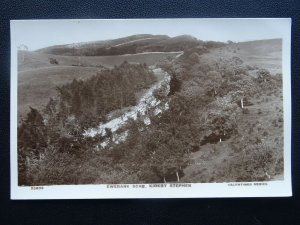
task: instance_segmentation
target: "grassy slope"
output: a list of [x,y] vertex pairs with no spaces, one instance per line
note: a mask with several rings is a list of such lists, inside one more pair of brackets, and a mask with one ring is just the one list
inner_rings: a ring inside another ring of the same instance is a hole
[[19,72],[18,89],[18,112],[20,116],[24,116],[29,110],[29,106],[35,107],[40,109],[42,106],[46,105],[50,97],[55,97],[56,93],[55,87],[71,81],[75,78],[78,79],[85,79],[90,77],[94,75],[102,69],[94,67],[83,67],[61,66],[45,67]]
[[[71,53],[70,49],[74,48],[83,50],[85,52],[86,50],[89,51],[89,49],[102,48],[107,48],[120,45],[126,44],[136,43],[134,42],[144,45],[155,43],[161,40],[169,39],[169,37],[165,35],[158,35],[144,34],[141,34],[137,35],[133,35],[126,37],[108,40],[96,41],[87,42],[81,43],[77,43],[65,45],[60,45],[52,46],[44,48],[37,50],[38,52],[52,54],[53,52],[57,52],[58,49],[62,54],[59,55],[67,55]],[[146,41],[141,41],[144,40]]]
[[221,58],[230,58],[235,56],[241,58],[244,62],[244,64],[248,65],[255,66],[269,70],[271,74],[282,73],[282,68],[281,64],[282,60],[282,39],[272,39],[270,40],[265,40],[246,42],[234,43],[222,48],[211,50],[211,52],[205,55],[204,54],[204,58],[213,59],[215,60]]
[[167,52],[176,51],[180,51],[186,48],[198,45],[199,43],[196,38],[188,35],[182,35],[171,38],[167,36],[163,35],[135,35],[127,37],[111,40],[97,42],[77,43],[68,45],[64,45],[52,46],[45,48],[37,50],[37,52],[51,54],[69,56],[82,56],[86,55],[91,56],[116,55],[120,54],[133,53],[152,52],[159,51]]
[[[216,144],[208,144],[201,146],[200,151],[191,154],[191,159],[192,163],[184,170],[185,175],[181,182],[194,180],[205,183],[208,182],[232,182],[236,181],[239,175],[237,172],[232,171],[228,172],[228,165],[234,161],[236,157],[240,157],[244,150],[241,146],[243,139],[247,139],[252,136],[253,137],[257,136],[261,137],[261,141],[268,144],[276,143],[279,148],[273,150],[275,151],[282,150],[283,146],[282,144],[283,140],[282,133],[283,135],[283,126],[282,122],[278,122],[278,118],[282,118],[282,102],[280,93],[272,93],[269,97],[269,93],[266,93],[258,99],[253,98],[249,100],[255,104],[251,106],[244,107],[249,109],[249,114],[242,114],[239,116],[238,135],[233,136],[229,139]],[[275,176],[272,175],[273,168],[268,168],[269,173],[271,176],[270,179],[283,179],[283,173]],[[272,122],[276,120],[276,125]],[[274,153],[280,155],[281,152]]]
[[[184,171],[185,175],[182,179],[182,182],[189,182],[193,181],[200,182],[223,182],[236,181],[240,173],[227,169],[231,164],[244,153],[244,149],[240,147],[242,143],[250,138],[259,137],[263,143],[271,146],[276,145],[272,150],[276,156],[281,156],[283,148],[283,126],[282,119],[283,107],[282,92],[270,90],[267,90],[261,94],[257,94],[249,100],[255,105],[244,107],[250,110],[248,114],[240,113],[238,120],[238,134],[223,142],[215,144],[207,144],[201,147],[199,151],[191,154],[191,163]],[[216,49],[207,54],[202,56],[202,60],[209,62],[214,62],[214,60],[221,58],[225,59],[233,56],[237,56],[244,59],[244,65],[256,65],[261,68],[266,68],[275,73],[281,73],[281,49],[280,40],[273,40],[269,41],[262,41],[234,44],[224,48]],[[270,177],[267,179],[283,179],[283,174],[274,174],[277,164],[270,168],[266,168]],[[239,46],[237,53],[232,52]],[[275,61],[277,67],[271,67]]]
[[[55,58],[59,63],[59,65],[63,65],[67,66],[78,65],[79,63],[84,66],[88,66],[93,67],[101,65],[107,67],[113,67],[114,65],[118,65],[125,61],[125,60],[129,62],[136,63],[145,63],[148,65],[152,65],[165,58],[169,56],[175,56],[179,53],[169,53],[141,54],[131,55],[109,56],[80,56],[82,57],[74,56],[63,56],[47,54],[35,52],[22,52],[19,55],[19,59],[18,68],[19,72],[43,67],[56,66],[49,63],[49,58]],[[21,57],[23,53],[25,54],[25,59],[23,62]]]

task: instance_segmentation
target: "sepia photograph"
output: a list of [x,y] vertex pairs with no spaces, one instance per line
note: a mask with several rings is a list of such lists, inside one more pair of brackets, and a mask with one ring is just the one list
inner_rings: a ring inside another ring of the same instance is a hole
[[242,197],[291,196],[291,149],[290,138],[291,134],[290,47],[291,19],[122,19],[104,20],[27,20],[11,21],[11,187],[13,199],[78,198],[146,198],[203,197]]

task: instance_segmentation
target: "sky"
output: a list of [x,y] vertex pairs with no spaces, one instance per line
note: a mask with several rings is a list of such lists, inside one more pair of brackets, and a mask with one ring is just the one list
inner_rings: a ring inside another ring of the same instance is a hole
[[26,45],[29,50],[35,50],[53,45],[68,44],[83,42],[105,40],[118,38],[136,34],[160,34],[172,37],[185,34],[190,35],[205,41],[212,40],[225,42],[229,40],[236,42],[277,38],[282,38],[284,29],[288,29],[289,19],[132,19],[128,20],[120,19],[118,20],[19,20],[11,21],[11,38],[18,46],[22,44]]

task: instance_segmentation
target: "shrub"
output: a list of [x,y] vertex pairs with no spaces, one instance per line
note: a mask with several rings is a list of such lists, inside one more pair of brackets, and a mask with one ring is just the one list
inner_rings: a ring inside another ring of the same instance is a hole
[[50,58],[49,60],[50,64],[59,64],[57,60],[54,58]]
[[243,108],[242,111],[243,114],[249,114],[250,113],[249,109],[245,108]]
[[266,131],[264,131],[263,134],[263,136],[267,136],[269,133]]
[[248,132],[248,134],[249,134],[253,133],[254,129],[251,127]]
[[238,155],[232,158],[228,164],[227,168],[224,169],[224,175],[238,182],[260,181],[264,181],[272,179],[272,177],[283,172],[283,159],[282,152],[277,150],[281,150],[281,146],[274,143],[275,144],[270,145],[270,144],[259,143],[257,144],[250,144]]

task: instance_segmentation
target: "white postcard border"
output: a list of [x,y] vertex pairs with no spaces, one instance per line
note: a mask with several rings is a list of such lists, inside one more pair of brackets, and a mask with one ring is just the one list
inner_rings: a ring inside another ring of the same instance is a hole
[[[276,20],[280,21],[282,26],[281,32],[283,43],[282,59],[283,81],[284,117],[284,180],[280,181],[256,182],[213,183],[194,183],[190,184],[174,183],[167,183],[165,187],[149,187],[156,184],[144,184],[146,187],[140,187],[135,184],[128,184],[128,187],[124,185],[108,185],[104,184],[98,185],[61,185],[34,187],[26,187],[18,186],[17,159],[17,45],[15,33],[15,25],[19,23],[26,23],[27,20],[11,21],[11,86],[10,125],[11,171],[11,199],[79,199],[132,198],[204,198],[227,197],[277,197],[292,196],[291,177],[291,19],[287,18],[274,19],[268,18],[265,19],[261,18],[265,22]],[[184,187],[175,187],[180,184],[187,186]],[[188,20],[197,20],[198,19],[186,19],[188,23]],[[224,18],[214,18],[218,20]],[[237,18],[231,20],[240,20]],[[177,19],[169,19],[172,21]],[[257,18],[247,19],[252,20]],[[230,18],[225,19],[230,20]]]

